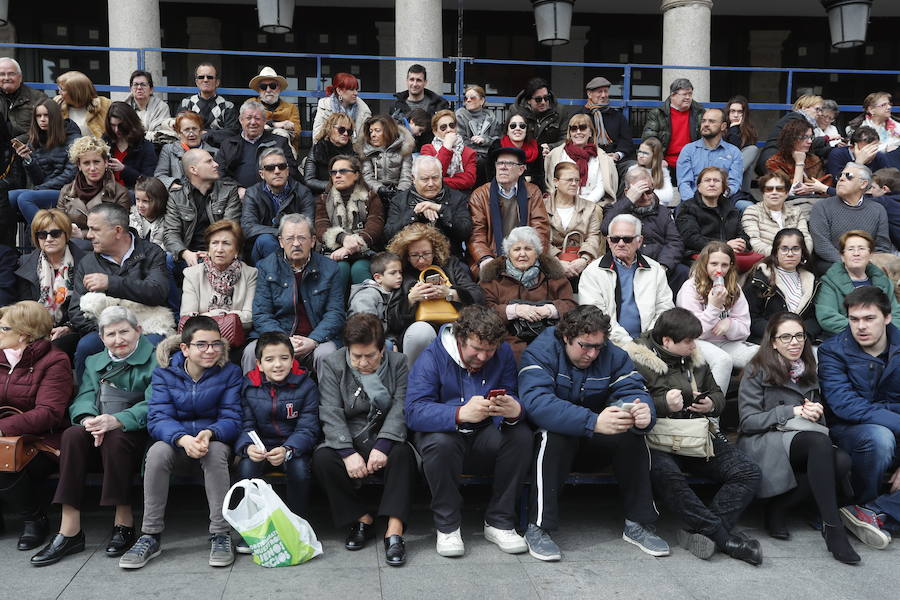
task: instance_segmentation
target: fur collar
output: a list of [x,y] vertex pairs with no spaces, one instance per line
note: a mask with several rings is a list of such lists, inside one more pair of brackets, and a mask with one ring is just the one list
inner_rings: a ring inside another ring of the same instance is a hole
[[[623,348],[627,351],[634,364],[643,366],[660,375],[667,373],[670,367],[657,353],[651,346],[656,346],[648,336],[643,336],[638,342],[626,344]],[[706,363],[699,349],[696,346],[690,358],[692,368]]]
[[[170,366],[172,357],[175,353],[180,352],[181,336],[180,332],[167,337],[158,344],[156,348],[156,356],[158,364],[161,368],[166,368]],[[223,337],[222,340],[225,346],[221,355],[216,364],[223,368],[227,362],[230,348],[228,341]]]
[[[325,207],[328,219],[332,226],[328,228],[323,236],[323,244],[330,250],[339,249],[338,236],[343,233],[349,234],[356,232],[364,227],[368,214],[369,193],[364,185],[357,185],[353,190],[347,202],[345,203],[339,190],[330,186],[325,198]],[[368,248],[362,248],[363,253]]]
[[398,124],[398,138],[387,148],[371,146],[362,135],[353,146],[357,153],[367,158],[372,158],[381,153],[398,153],[404,158],[412,154],[415,148],[415,140],[409,130]]
[[[488,282],[496,280],[506,274],[506,256],[500,256],[487,263],[480,271],[479,282]],[[539,255],[541,272],[549,279],[556,280],[565,278],[565,272],[559,260],[546,254]]]

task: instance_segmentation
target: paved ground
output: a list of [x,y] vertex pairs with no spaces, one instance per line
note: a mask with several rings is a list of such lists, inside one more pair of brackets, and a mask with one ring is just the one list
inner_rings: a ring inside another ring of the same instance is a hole
[[[587,487],[569,491],[564,501],[564,527],[555,537],[565,553],[562,563],[543,563],[526,555],[508,556],[483,539],[479,518],[486,499],[482,490],[466,490],[467,506],[463,531],[467,555],[456,560],[437,556],[426,505],[416,505],[407,539],[409,559],[405,568],[385,567],[381,543],[352,554],[342,549],[343,532],[333,529],[321,498],[315,504],[311,518],[325,549],[325,554],[302,566],[268,570],[254,565],[248,556],[240,556],[231,568],[215,569],[206,565],[208,549],[202,497],[195,488],[179,490],[171,498],[168,528],[163,539],[163,554],[140,571],[124,571],[102,553],[112,513],[96,510],[87,513],[85,523],[89,549],[54,566],[37,569],[27,564],[29,554],[14,549],[19,523],[8,521],[6,534],[0,535],[0,573],[5,599],[86,599],[167,598],[263,600],[281,598],[327,599],[538,598],[675,598],[679,600],[713,598],[868,599],[896,599],[900,581],[900,541],[881,552],[855,543],[864,563],[856,568],[838,563],[826,552],[821,536],[799,517],[792,523],[793,540],[785,542],[773,540],[758,531],[760,520],[756,506],[740,525],[762,541],[766,561],[758,569],[719,554],[705,562],[676,547],[671,556],[655,560],[621,540],[621,512],[614,487]],[[673,544],[677,523],[664,515],[659,527],[663,536]]]

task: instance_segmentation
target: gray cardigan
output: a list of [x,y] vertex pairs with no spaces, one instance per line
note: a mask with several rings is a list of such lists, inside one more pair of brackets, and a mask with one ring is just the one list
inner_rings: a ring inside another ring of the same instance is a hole
[[[778,495],[793,489],[798,484],[790,464],[788,451],[790,440],[797,432],[782,432],[774,428],[783,425],[794,416],[793,406],[802,405],[805,398],[815,401],[822,401],[817,385],[802,387],[789,381],[784,387],[764,384],[764,374],[757,373],[751,376],[745,375],[741,382],[739,392],[740,434],[736,445],[749,456],[760,467],[762,478],[757,497],[766,498]],[[824,416],[818,423],[825,425]]]
[[[323,446],[337,450],[353,448],[353,436],[364,429],[368,421],[370,402],[352,373],[347,361],[347,348],[343,348],[328,356],[324,361],[319,376],[320,406],[320,419],[324,436]],[[392,403],[377,437],[397,442],[406,441],[407,431],[403,409],[407,385],[408,369],[405,356],[398,352],[385,351],[382,360],[387,361],[387,368],[382,381],[392,396]]]

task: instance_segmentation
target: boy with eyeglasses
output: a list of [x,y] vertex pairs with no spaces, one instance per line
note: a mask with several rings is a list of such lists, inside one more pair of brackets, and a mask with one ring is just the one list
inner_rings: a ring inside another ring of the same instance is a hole
[[223,567],[232,564],[234,556],[229,527],[222,514],[223,501],[230,485],[228,466],[231,446],[241,432],[241,412],[240,395],[242,376],[240,369],[227,361],[226,345],[222,338],[216,321],[207,316],[196,316],[187,320],[180,337],[169,338],[161,344],[161,353],[179,348],[168,364],[161,361],[152,378],[153,392],[148,404],[147,426],[149,435],[156,441],[147,453],[144,476],[144,511],[141,536],[120,559],[119,566],[128,569],[141,568],[161,553],[161,536],[172,471],[201,467],[210,513],[210,566]]

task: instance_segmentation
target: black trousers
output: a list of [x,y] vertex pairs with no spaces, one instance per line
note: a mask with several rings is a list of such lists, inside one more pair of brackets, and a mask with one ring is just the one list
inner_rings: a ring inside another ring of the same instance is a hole
[[282,463],[279,467],[274,467],[267,461],[254,462],[248,457],[242,458],[238,466],[238,474],[241,479],[261,478],[266,472],[279,471],[286,473],[287,485],[287,497],[286,504],[293,513],[304,518],[308,518],[309,493],[311,480],[309,460],[309,455],[295,455],[292,460]]
[[18,514],[27,520],[30,516],[43,512],[47,499],[40,494],[40,490],[48,477],[58,469],[59,464],[55,459],[46,453],[40,451],[23,470],[17,473],[0,472],[0,504],[8,514]]
[[629,432],[612,435],[596,434],[590,437],[569,436],[542,430],[538,432],[535,454],[534,483],[531,488],[530,509],[530,521],[549,532],[559,527],[559,493],[574,464],[591,472],[611,464],[623,496],[625,515],[628,520],[644,524],[655,522],[658,516],[653,500],[649,475],[650,467],[650,453],[643,436]]
[[77,510],[82,510],[85,478],[88,472],[102,470],[103,475],[100,502],[101,506],[131,505],[133,501],[132,483],[142,461],[148,438],[146,430],[126,432],[120,429],[107,432],[101,445],[94,448],[94,437],[80,425],[64,430],[60,447],[60,477],[53,503],[73,506]]
[[[684,523],[685,529],[692,533],[700,533],[711,538],[724,535],[731,531],[742,513],[755,497],[761,476],[758,466],[740,450],[716,435],[713,443],[715,456],[709,459],[678,456],[655,450],[651,450],[651,479],[656,496]],[[699,499],[687,482],[687,473],[706,478],[721,485],[708,507]]]
[[[362,516],[370,512],[358,495],[360,482],[349,476],[342,458],[333,448],[321,447],[313,453],[312,464],[314,473],[328,496],[334,522],[337,527],[354,523]],[[397,517],[406,524],[410,512],[412,487],[417,468],[414,451],[408,443],[395,443],[388,456],[387,462],[383,470],[384,486],[377,516]],[[368,461],[368,454],[360,452],[364,459]]]
[[529,467],[533,443],[533,431],[525,424],[521,422],[513,426],[502,425],[499,429],[490,425],[470,434],[455,432],[414,432],[414,443],[422,458],[425,475],[432,495],[431,505],[435,526],[441,533],[451,533],[461,526],[462,497],[458,487],[458,477],[463,473],[485,475],[493,473],[493,485],[492,494],[483,519],[489,525],[506,531],[516,527],[516,501]]

